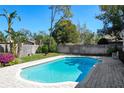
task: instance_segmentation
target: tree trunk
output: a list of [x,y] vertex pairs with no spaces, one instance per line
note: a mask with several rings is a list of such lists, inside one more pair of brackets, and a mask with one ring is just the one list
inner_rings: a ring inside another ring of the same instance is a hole
[[22,43],[18,43],[17,48],[18,46],[17,51],[17,57],[20,57],[20,53],[22,45]]
[[[11,36],[11,23],[12,22],[8,21],[8,29],[9,37],[10,49],[11,54],[13,50],[12,51],[13,47]],[[10,17],[7,19],[10,20]]]
[[5,49],[4,53],[7,53],[8,51],[7,43],[5,41]]
[[16,58],[17,56],[17,44],[16,43],[12,43],[12,53]]
[[13,53],[13,47],[12,49],[13,45],[10,41],[10,53]]

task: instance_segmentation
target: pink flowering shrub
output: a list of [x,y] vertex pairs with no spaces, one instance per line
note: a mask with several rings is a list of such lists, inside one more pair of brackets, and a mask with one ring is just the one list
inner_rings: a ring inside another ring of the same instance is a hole
[[15,58],[13,54],[9,53],[4,53],[6,54],[0,54],[0,63],[5,64],[6,64],[14,60],[14,58]]

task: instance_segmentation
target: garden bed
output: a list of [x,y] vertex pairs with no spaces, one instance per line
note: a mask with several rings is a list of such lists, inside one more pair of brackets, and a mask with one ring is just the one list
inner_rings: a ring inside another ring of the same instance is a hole
[[[8,63],[4,65],[7,66],[23,63],[26,62],[33,61],[46,58],[56,56],[61,55],[63,54],[57,53],[49,53],[46,55],[42,53],[38,54],[36,54],[29,56],[27,56],[19,58],[15,58],[15,61],[8,62]],[[0,67],[4,67],[1,63],[0,66]]]

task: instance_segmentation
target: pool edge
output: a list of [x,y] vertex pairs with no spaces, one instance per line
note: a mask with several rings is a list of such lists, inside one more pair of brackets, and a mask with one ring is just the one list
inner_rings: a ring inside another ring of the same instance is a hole
[[[25,66],[20,68],[19,68],[17,72],[16,77],[17,79],[22,81],[28,83],[35,85],[43,86],[50,87],[57,87],[64,86],[62,87],[67,86],[65,87],[69,86],[71,88],[75,88],[76,86],[79,82],[75,82],[71,81],[64,82],[50,83],[45,83],[37,82],[29,80],[22,78],[20,74],[22,70],[23,69],[27,67],[28,67],[30,66]],[[87,57],[96,58],[101,60],[101,57],[97,56],[84,56],[70,55],[62,55],[64,56],[59,56],[53,57],[51,57],[56,59],[52,59],[55,60],[60,58],[69,57]],[[39,64],[48,63],[50,61],[52,61],[52,60],[51,58],[49,61],[49,58],[47,58],[48,60],[47,61],[43,61],[43,62],[30,65],[31,66],[34,66]],[[87,78],[92,71],[94,67],[92,67],[89,73],[85,78],[86,78]],[[44,60],[43,58],[42,60],[38,60],[40,61]],[[96,63],[95,66],[97,65]],[[86,81],[85,79],[83,80]]]

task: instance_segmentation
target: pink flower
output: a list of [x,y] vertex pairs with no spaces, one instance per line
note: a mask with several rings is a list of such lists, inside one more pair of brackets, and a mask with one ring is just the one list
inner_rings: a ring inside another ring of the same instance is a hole
[[13,61],[15,57],[14,58],[13,54],[9,53],[4,53],[6,54],[0,54],[0,63],[1,63],[5,64],[11,62],[9,61]]

